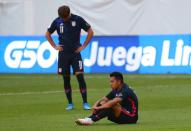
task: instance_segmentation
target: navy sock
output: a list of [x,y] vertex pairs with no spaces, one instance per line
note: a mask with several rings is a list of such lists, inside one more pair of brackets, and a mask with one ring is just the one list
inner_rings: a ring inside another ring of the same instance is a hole
[[112,109],[110,108],[105,108],[107,109],[103,109],[93,112],[94,113],[90,116],[88,117],[90,118],[95,122],[103,118],[108,116],[112,113]]
[[84,79],[84,75],[83,74],[79,74],[78,73],[77,78],[78,81],[81,94],[82,95],[83,103],[87,103],[87,91],[86,84]]
[[64,85],[64,87],[65,93],[69,104],[70,103],[71,105],[72,101],[72,93],[70,81],[70,76],[67,76],[63,75]]

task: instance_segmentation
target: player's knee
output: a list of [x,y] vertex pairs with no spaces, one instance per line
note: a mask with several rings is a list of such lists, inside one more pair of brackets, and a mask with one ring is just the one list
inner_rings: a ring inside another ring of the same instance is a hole
[[79,83],[80,88],[86,88],[86,84],[83,74],[79,74],[76,76]]
[[77,76],[81,74],[83,74],[83,72],[75,72],[75,76]]
[[114,113],[115,117],[119,117],[121,112],[121,106],[122,105],[118,104],[114,106],[113,105],[112,109]]
[[65,81],[69,81],[70,79],[70,75],[68,74],[64,74],[63,77],[64,82]]
[[64,76],[62,77],[70,77],[70,73],[66,73],[62,75]]
[[64,88],[70,88],[71,87],[70,82],[70,75],[66,74],[64,75],[63,76],[64,84]]
[[103,101],[99,102],[100,105],[104,105],[106,102],[107,101]]

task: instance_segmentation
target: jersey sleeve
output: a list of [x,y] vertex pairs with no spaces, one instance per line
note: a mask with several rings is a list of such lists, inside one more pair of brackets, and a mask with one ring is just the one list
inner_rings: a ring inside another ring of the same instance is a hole
[[91,27],[89,23],[87,23],[81,16],[80,18],[80,22],[81,28],[87,32],[90,27]]
[[115,97],[113,91],[109,92],[106,96],[106,98],[110,99],[110,100],[114,98]]
[[48,31],[51,35],[56,29],[56,21],[54,20],[51,24],[49,28],[48,27]]

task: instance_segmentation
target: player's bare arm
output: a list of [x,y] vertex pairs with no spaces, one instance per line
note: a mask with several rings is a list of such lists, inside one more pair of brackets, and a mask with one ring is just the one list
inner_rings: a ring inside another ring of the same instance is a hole
[[102,104],[106,103],[109,99],[105,97],[104,97],[100,100],[96,101],[92,108],[94,109],[95,106],[96,108],[99,104],[103,105]]
[[107,108],[111,108],[121,102],[123,100],[120,98],[115,98],[111,100],[110,100],[104,104],[100,106],[93,108],[96,110],[104,109]]
[[48,41],[54,49],[59,50],[57,51],[62,51],[63,50],[62,46],[58,45],[55,44],[52,38],[50,33],[47,31],[45,35]]
[[94,33],[93,32],[92,28],[90,27],[87,32],[87,36],[86,39],[82,45],[83,46],[81,46],[74,52],[78,53],[82,51],[82,50],[86,48],[86,47],[89,43],[91,39],[92,38]]

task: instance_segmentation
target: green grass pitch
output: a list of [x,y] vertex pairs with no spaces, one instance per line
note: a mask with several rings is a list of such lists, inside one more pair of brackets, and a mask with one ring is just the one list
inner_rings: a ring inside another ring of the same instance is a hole
[[[75,105],[75,109],[71,111],[66,111],[65,108],[67,103],[63,89],[63,84],[62,77],[53,74],[49,75],[12,74],[0,74],[0,131],[76,131],[130,131],[191,131],[191,75],[124,75],[125,81],[134,89],[138,96],[139,100],[139,119],[138,124],[132,125],[118,125],[109,121],[104,119],[90,126],[78,126],[73,122],[78,118],[88,116],[92,111],[86,111],[82,109],[82,100],[80,95],[76,78],[73,76],[71,80],[73,92],[73,100]],[[86,74],[85,76],[88,88],[88,100],[91,105],[98,99],[107,94],[110,89],[109,84],[109,78],[107,74]]]

